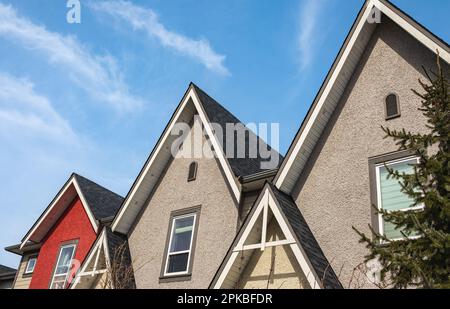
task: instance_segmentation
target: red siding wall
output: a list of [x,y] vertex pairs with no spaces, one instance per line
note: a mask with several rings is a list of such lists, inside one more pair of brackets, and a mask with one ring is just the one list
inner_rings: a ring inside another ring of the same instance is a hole
[[64,214],[50,231],[44,240],[38,258],[30,285],[30,289],[47,289],[49,286],[58,255],[61,243],[73,240],[78,240],[75,254],[75,258],[82,263],[92,245],[96,239],[96,235],[94,230],[80,199],[77,197]]

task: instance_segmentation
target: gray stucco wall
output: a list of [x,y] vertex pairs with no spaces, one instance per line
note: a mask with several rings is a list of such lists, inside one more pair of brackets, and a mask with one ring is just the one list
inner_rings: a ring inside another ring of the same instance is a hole
[[[371,221],[370,187],[368,158],[374,156],[392,152],[398,149],[391,139],[383,139],[385,133],[380,129],[382,125],[394,129],[404,128],[413,131],[425,131],[425,121],[418,109],[421,101],[410,89],[421,90],[418,79],[425,80],[421,66],[434,69],[436,57],[400,28],[384,17],[382,23],[375,32],[363,57],[340,103],[314,151],[295,188],[294,197],[324,252],[341,280],[344,287],[348,287],[352,277],[352,270],[365,259],[366,250],[362,244],[358,244],[359,237],[352,229],[352,225],[370,235],[368,225]],[[398,93],[402,117],[385,122],[384,99],[391,92]],[[356,277],[362,278],[361,274],[355,273],[351,287],[360,287]]]
[[[224,257],[235,236],[238,217],[238,210],[216,159],[194,159],[199,163],[196,181],[187,182],[189,165],[192,159],[176,158],[171,163],[129,237],[129,244],[132,257],[137,288],[207,288]],[[192,207],[201,205],[201,211],[196,243],[191,281],[163,283],[159,282],[171,211]]]

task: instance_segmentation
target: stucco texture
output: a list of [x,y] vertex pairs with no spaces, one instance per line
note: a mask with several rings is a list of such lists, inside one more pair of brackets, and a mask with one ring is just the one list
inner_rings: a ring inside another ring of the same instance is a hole
[[[129,235],[129,245],[132,258],[137,288],[207,288],[224,257],[235,236],[238,214],[238,209],[216,159],[202,158],[198,159],[174,158],[171,162]],[[201,205],[197,237],[194,250],[192,275],[189,281],[167,282],[160,282],[160,278],[171,212]],[[196,181],[187,182],[189,166],[194,159],[198,164]]]
[[[259,250],[254,250],[253,254],[243,272],[238,283],[238,288],[243,289],[304,289],[310,287],[303,272],[300,267],[298,262],[289,246],[266,247],[264,251]],[[267,231],[267,241],[277,241],[285,238],[276,220],[272,219],[272,221],[269,225]]]
[[[359,236],[352,230],[352,226],[370,235],[368,226],[371,222],[371,209],[369,171],[368,158],[374,156],[399,150],[392,139],[382,139],[385,135],[380,126],[396,129],[404,128],[416,132],[426,132],[424,116],[417,110],[420,106],[420,100],[410,89],[421,90],[418,79],[426,80],[421,67],[436,68],[436,56],[391,21],[383,17],[382,24],[378,26],[342,98],[300,178],[294,192],[294,198],[325,254],[345,287],[374,287],[369,284],[361,284],[362,274],[356,272],[352,274],[355,267],[362,263],[367,252],[363,244],[358,244]],[[386,96],[391,93],[397,93],[400,102],[401,118],[385,121],[384,101]]]
[[30,285],[30,289],[45,289],[49,288],[50,283],[61,245],[65,242],[70,241],[77,241],[77,245],[74,258],[79,261],[81,265],[96,238],[96,234],[89,219],[80,199],[76,198],[45,238],[41,247]]

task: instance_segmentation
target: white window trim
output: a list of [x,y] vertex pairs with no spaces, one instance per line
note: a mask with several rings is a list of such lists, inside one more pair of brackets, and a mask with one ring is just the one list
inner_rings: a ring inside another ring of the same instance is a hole
[[[25,269],[24,274],[27,275],[32,274],[34,271],[37,261],[37,256],[32,256],[28,259]],[[33,261],[31,260],[35,260],[34,264],[31,270],[29,270],[30,261]]]
[[[171,218],[172,222],[170,223],[172,224],[170,234],[170,239],[168,244],[165,264],[164,273],[164,277],[169,277],[174,276],[185,275],[189,273],[189,266],[191,261],[192,249],[193,242],[196,226],[197,217],[197,213],[191,213],[184,215],[176,216]],[[174,229],[176,220],[185,218],[194,217],[191,236],[189,250],[180,251],[174,252],[170,252],[170,248],[171,248]],[[187,263],[186,270],[181,272],[174,272],[170,273],[166,270],[168,270],[168,265],[169,257],[172,255],[186,254],[184,253],[188,253],[188,258]]]
[[[381,193],[380,170],[383,167],[392,165],[406,162],[415,159],[418,164],[420,159],[420,158],[416,156],[409,156],[404,158],[388,161],[381,163],[375,165],[376,178],[377,198],[377,206],[378,210],[382,210]],[[384,231],[384,220],[382,214],[378,212],[378,231],[380,235],[385,236]],[[424,209],[424,205],[418,205],[420,206],[411,207],[398,210],[403,212],[410,211],[420,210]],[[407,239],[416,239],[420,238],[420,236],[411,236]],[[396,241],[403,240],[403,238],[394,238],[389,241]]]
[[50,289],[53,289],[53,284],[56,276],[61,276],[64,274],[56,274],[56,273],[63,249],[70,247],[71,247],[75,248],[73,249],[70,261],[70,263],[68,271],[65,275],[66,277],[64,283],[65,286],[67,282],[67,277],[70,272],[70,266],[72,263],[75,253],[77,245],[75,244],[68,244],[66,245],[61,246],[58,254],[58,258],[56,263],[55,268],[52,275],[52,280],[50,285]]

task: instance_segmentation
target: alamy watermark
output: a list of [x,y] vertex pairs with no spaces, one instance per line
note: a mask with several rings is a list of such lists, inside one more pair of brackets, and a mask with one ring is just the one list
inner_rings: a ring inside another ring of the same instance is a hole
[[368,17],[367,18],[367,22],[371,24],[375,24],[373,23],[380,24],[381,22],[381,10],[374,6],[371,10],[371,11]]
[[[245,126],[241,123],[227,123],[225,124],[211,123],[208,129],[204,127],[199,116],[195,115],[193,123],[175,123],[170,133],[172,141],[171,153],[174,158],[186,158],[190,159],[209,158],[207,159],[217,158],[218,155],[216,146],[223,150],[223,155],[228,159],[257,159],[260,169],[265,170],[278,168],[280,157],[278,152],[274,150],[279,148],[279,123],[273,123],[269,124],[265,123],[250,123]],[[269,130],[270,132],[270,142],[272,147],[268,146],[264,141],[268,141]]]
[[80,24],[81,22],[81,5],[80,0],[68,0],[65,6],[69,9],[66,15],[66,17],[67,23],[72,24]]

